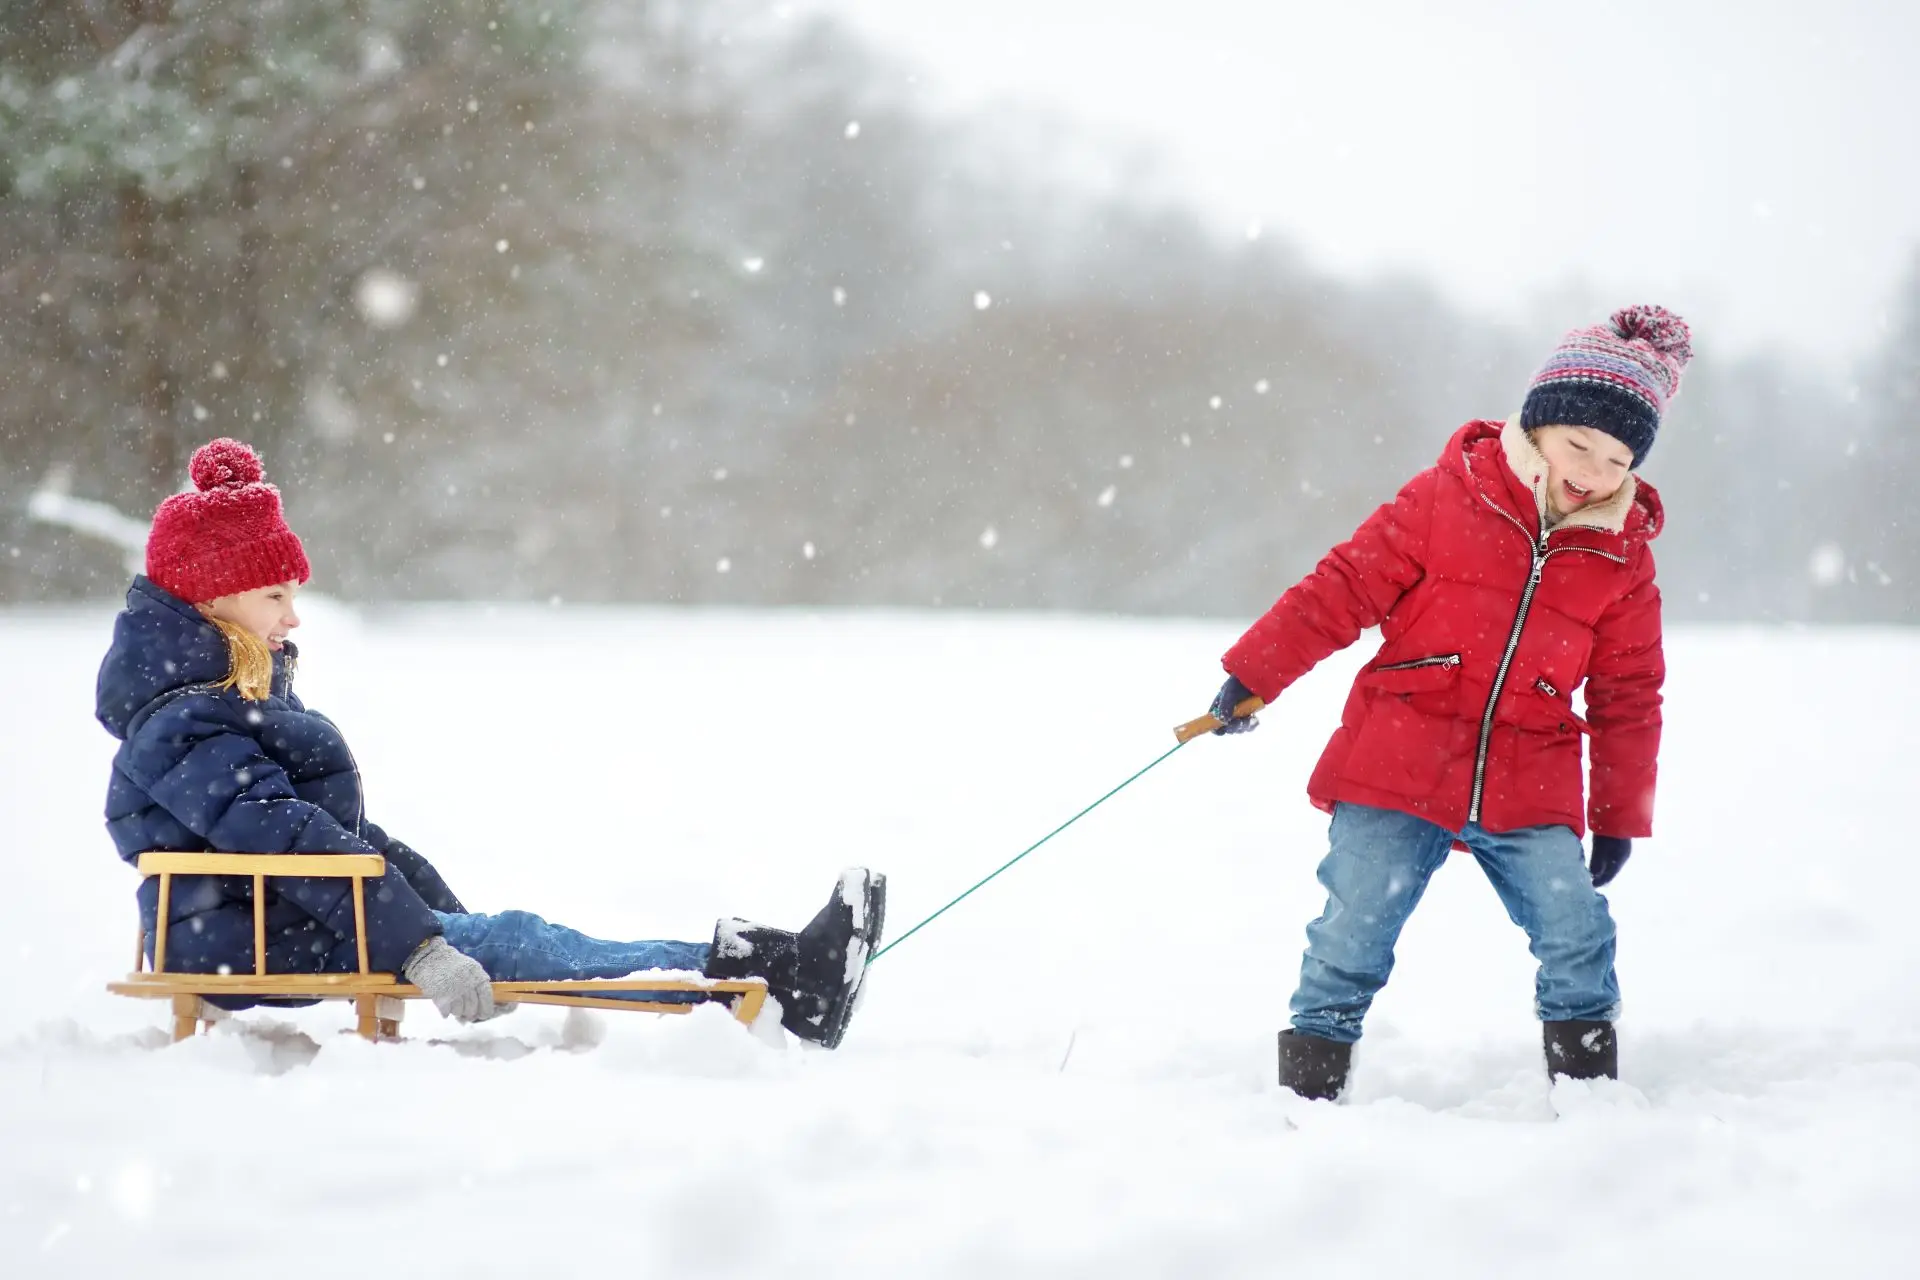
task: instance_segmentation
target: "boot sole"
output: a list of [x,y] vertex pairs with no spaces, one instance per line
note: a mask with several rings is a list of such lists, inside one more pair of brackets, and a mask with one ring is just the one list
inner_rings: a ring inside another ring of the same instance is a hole
[[829,1007],[822,1021],[820,1043],[825,1049],[837,1048],[843,1039],[852,1016],[859,1004],[867,974],[867,967],[883,933],[886,901],[886,875],[878,873],[869,873],[858,940],[862,944],[859,970]]

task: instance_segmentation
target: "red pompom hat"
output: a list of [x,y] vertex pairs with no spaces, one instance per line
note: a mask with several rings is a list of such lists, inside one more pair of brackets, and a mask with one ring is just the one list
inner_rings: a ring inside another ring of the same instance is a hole
[[260,458],[245,443],[220,437],[196,450],[189,469],[197,491],[176,494],[164,500],[156,510],[146,547],[146,577],[188,603],[200,603],[222,596],[294,580],[304,583],[310,578],[310,566],[300,541],[284,521],[278,489],[263,481],[264,469]]

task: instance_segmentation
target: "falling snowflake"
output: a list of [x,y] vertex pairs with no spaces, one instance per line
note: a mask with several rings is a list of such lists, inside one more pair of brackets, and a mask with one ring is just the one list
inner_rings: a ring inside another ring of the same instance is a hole
[[1110,484],[1103,489],[1096,499],[1098,505],[1103,508],[1112,506],[1117,496],[1117,487]]
[[812,561],[816,556],[816,548],[814,543],[808,541],[803,543],[802,550],[803,557],[807,560]]
[[765,258],[758,256],[752,256],[743,259],[741,264],[744,270],[751,274],[757,274],[762,270],[765,264]]
[[1267,393],[1270,388],[1270,384],[1267,379],[1263,378],[1256,381],[1254,388],[1256,394],[1263,395]]
[[845,127],[844,132],[844,137],[850,140],[856,138],[860,135],[861,129],[861,124],[857,121],[849,121]]
[[973,301],[976,310],[984,311],[992,305],[992,297],[985,291],[976,291]]
[[356,283],[354,297],[356,306],[363,319],[375,328],[392,329],[405,324],[413,315],[417,306],[419,290],[414,282],[391,271],[376,268],[364,272]]
[[1831,586],[1841,581],[1846,569],[1846,558],[1842,548],[1833,544],[1825,544],[1815,550],[1810,560],[1809,571],[1815,582],[1823,586]]
[[726,557],[721,557],[716,564],[716,571],[722,574],[726,574],[730,572],[731,566],[730,558]]
[[999,536],[995,527],[989,524],[979,536],[979,544],[983,549],[992,550],[997,544]]

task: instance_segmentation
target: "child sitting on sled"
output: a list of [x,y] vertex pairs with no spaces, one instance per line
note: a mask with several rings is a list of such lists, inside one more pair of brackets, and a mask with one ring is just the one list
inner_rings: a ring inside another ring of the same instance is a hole
[[[783,1025],[799,1038],[834,1047],[844,1035],[865,964],[878,942],[884,914],[885,878],[858,868],[844,873],[828,904],[797,934],[730,918],[717,922],[711,943],[598,940],[522,911],[470,913],[427,859],[365,819],[360,775],[340,729],[293,693],[295,597],[310,575],[307,558],[256,455],[240,442],[219,438],[195,452],[190,468],[196,489],[161,502],[148,539],[145,575],[135,577],[99,673],[96,716],[121,745],[114,758],[105,818],[120,856],[131,862],[147,851],[381,855],[387,872],[366,884],[366,945],[371,966],[419,986],[443,1014],[470,1023],[496,1016],[491,982],[613,978],[653,969],[694,970],[716,979],[762,978],[781,1007]],[[273,973],[350,973],[358,964],[351,895],[341,879],[280,877],[267,883],[267,969]],[[181,876],[174,879],[169,908],[168,968],[189,973],[248,972],[254,968],[251,876]],[[144,929],[154,937],[159,894],[148,878],[137,893]],[[254,1002],[225,996],[229,1008]]]
[[[1634,838],[1651,834],[1664,665],[1659,595],[1650,543],[1662,527],[1662,506],[1653,488],[1632,474],[1644,460],[1691,354],[1687,325],[1659,307],[1631,307],[1565,337],[1534,378],[1519,414],[1505,422],[1471,421],[1454,433],[1434,467],[1420,473],[1257,621],[1222,659],[1229,676],[1212,706],[1222,734],[1253,728],[1249,698],[1270,702],[1321,660],[1378,625],[1382,647],[1358,676],[1308,787],[1313,804],[1331,813],[1330,850],[1318,868],[1328,904],[1310,926],[1290,1029],[1280,1034],[1280,1082],[1305,1098],[1333,1099],[1343,1087],[1366,1012],[1390,973],[1399,932],[1450,849],[1465,847],[1479,862],[1539,961],[1535,995],[1550,1073],[1580,1078],[1617,1075],[1615,928],[1600,888],[1620,872]],[[1590,758],[1591,796],[1583,814],[1582,741]],[[1576,714],[1570,698],[1584,684],[1587,717]],[[1584,863],[1580,837],[1592,825],[1592,862]]]

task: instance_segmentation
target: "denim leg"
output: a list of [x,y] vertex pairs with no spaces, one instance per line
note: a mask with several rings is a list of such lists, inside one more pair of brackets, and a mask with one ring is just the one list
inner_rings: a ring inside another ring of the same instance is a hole
[[1330,851],[1318,868],[1318,878],[1330,895],[1322,915],[1307,927],[1308,947],[1303,957],[1300,983],[1290,1003],[1296,1031],[1341,1043],[1357,1042],[1369,1004],[1392,972],[1396,940],[1434,872],[1446,858],[1454,835],[1428,821],[1392,810],[1345,803],[1337,804],[1330,829]]
[[495,915],[435,913],[442,924],[448,944],[479,961],[495,981],[537,981],[615,978],[650,969],[704,970],[710,944],[673,941],[611,941],[594,938],[524,911],[510,910]]
[[1579,838],[1565,825],[1536,826],[1497,834],[1470,823],[1462,835],[1496,889],[1512,920],[1528,933],[1532,953],[1539,962],[1536,984],[1536,1013],[1543,1021],[1612,1020],[1618,1015],[1620,996],[1615,969],[1615,929],[1605,897],[1592,886]]

